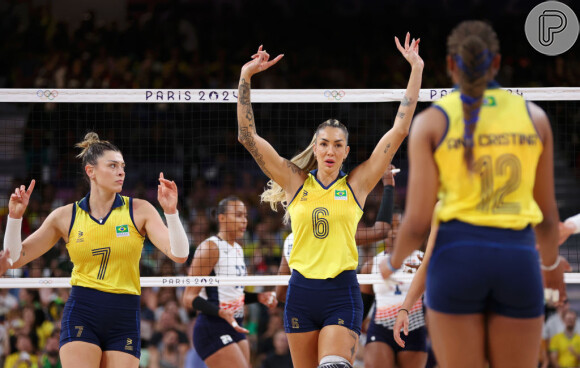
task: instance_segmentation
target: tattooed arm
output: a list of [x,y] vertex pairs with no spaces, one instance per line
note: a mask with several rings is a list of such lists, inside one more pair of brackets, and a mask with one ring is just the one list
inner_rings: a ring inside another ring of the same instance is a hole
[[257,134],[255,120],[250,97],[251,91],[250,80],[253,75],[267,69],[278,62],[284,55],[280,55],[270,61],[267,52],[262,50],[261,45],[257,53],[252,56],[252,60],[245,64],[242,68],[239,85],[239,90],[237,107],[238,125],[238,140],[252,155],[259,166],[266,175],[277,183],[288,192],[294,193],[302,183],[306,175],[295,165],[288,160],[281,157],[271,145],[264,139]]
[[412,68],[411,73],[403,99],[400,105],[392,128],[383,135],[371,155],[369,159],[364,162],[354,169],[349,177],[349,182],[361,206],[363,206],[367,195],[375,186],[389,165],[395,153],[405,138],[408,134],[412,119],[416,106],[421,85],[423,66],[423,61],[419,55],[419,39],[410,41],[410,36],[407,32],[404,49],[400,44],[398,38],[394,37],[397,47],[401,53],[410,64]]

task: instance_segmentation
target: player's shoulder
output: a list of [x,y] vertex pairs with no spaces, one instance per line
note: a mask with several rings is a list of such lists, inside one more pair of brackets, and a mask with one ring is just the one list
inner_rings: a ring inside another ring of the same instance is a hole
[[71,203],[66,205],[58,207],[51,212],[48,216],[45,221],[49,225],[57,227],[62,230],[67,230],[71,223],[73,208],[77,203]]
[[146,210],[155,209],[153,205],[148,201],[143,199],[125,197],[132,201],[133,209],[134,211],[146,209]]

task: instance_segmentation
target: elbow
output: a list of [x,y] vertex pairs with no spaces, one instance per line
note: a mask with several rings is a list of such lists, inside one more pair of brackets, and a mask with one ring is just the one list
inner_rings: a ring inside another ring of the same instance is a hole
[[398,137],[401,141],[408,137],[409,133],[409,124],[405,124],[405,126],[399,125],[396,128],[396,133]]

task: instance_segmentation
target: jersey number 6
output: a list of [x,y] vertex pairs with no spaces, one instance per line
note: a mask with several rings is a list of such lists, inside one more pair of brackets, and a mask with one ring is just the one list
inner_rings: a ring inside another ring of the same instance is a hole
[[329,225],[328,221],[325,217],[329,216],[329,212],[325,207],[320,207],[314,209],[312,213],[313,229],[314,236],[319,239],[323,239],[327,237],[329,233]]

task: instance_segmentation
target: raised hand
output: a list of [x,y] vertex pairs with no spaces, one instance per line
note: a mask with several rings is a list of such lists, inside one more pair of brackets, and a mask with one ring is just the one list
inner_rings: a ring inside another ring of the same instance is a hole
[[165,179],[163,173],[161,172],[159,177],[158,194],[158,200],[165,213],[169,214],[173,214],[177,212],[178,191],[177,187],[174,181],[172,181]]
[[262,50],[263,46],[261,44],[256,54],[252,55],[252,60],[246,63],[242,68],[242,75],[249,77],[262,71],[266,70],[277,63],[284,55],[282,54],[278,55],[275,59],[269,61],[270,55],[264,50]]
[[424,64],[423,60],[419,55],[419,46],[420,38],[415,40],[414,37],[410,43],[410,34],[411,33],[407,32],[405,40],[405,44],[403,48],[400,43],[398,38],[395,35],[395,42],[398,49],[405,58],[411,65],[413,67],[419,67],[423,68]]
[[23,184],[18,188],[15,189],[14,193],[11,194],[9,202],[9,215],[11,218],[18,219],[22,218],[25,211],[29,202],[30,197],[33,191],[35,185],[35,181],[33,178],[27,190]]

